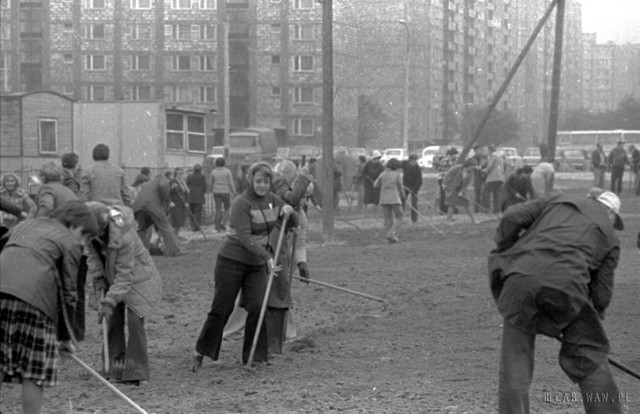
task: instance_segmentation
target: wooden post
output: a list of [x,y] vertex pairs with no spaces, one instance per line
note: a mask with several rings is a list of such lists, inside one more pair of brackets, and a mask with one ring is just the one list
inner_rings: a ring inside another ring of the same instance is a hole
[[334,230],[334,210],[333,206],[334,202],[333,187],[334,183],[333,172],[333,166],[334,162],[333,153],[333,76],[332,9],[332,0],[322,0],[322,28],[323,36],[322,43],[323,47],[322,54],[323,99],[322,132],[322,148],[323,152],[322,159],[323,189],[322,205],[323,211],[323,233],[325,242],[333,240]]
[[561,69],[563,45],[563,34],[565,7],[565,0],[558,0],[556,11],[555,42],[554,47],[554,56],[552,74],[552,85],[550,103],[550,108],[547,140],[549,152],[547,162],[553,163],[555,161],[556,143],[557,128],[558,122],[559,106],[561,75]]

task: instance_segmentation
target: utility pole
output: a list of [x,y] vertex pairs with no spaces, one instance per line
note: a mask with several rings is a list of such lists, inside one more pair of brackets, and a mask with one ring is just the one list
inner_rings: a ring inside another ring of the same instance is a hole
[[408,142],[409,120],[409,77],[410,55],[410,45],[411,41],[410,30],[407,18],[407,6],[405,2],[404,9],[406,19],[399,20],[399,23],[405,27],[406,31],[406,46],[404,60],[404,92],[403,115],[402,147],[408,152]]
[[230,83],[229,78],[230,74],[229,63],[229,24],[228,19],[225,18],[223,25],[223,42],[224,46],[223,57],[224,76],[223,91],[223,105],[224,119],[223,121],[224,157],[227,162],[230,160],[230,142],[229,138],[230,124]]
[[323,137],[322,148],[323,152],[322,161],[323,187],[323,233],[325,242],[332,242],[334,233],[334,203],[333,184],[334,186],[333,167],[334,162],[333,155],[333,111],[334,107],[333,102],[333,72],[332,5],[332,0],[322,0],[322,31],[323,35],[322,40],[322,57],[323,113],[322,129]]
[[556,8],[555,42],[554,47],[554,55],[552,75],[552,85],[550,103],[550,108],[547,140],[549,151],[547,162],[553,163],[555,161],[556,141],[558,120],[561,76],[561,69],[563,45],[563,34],[565,7],[565,0],[558,0]]

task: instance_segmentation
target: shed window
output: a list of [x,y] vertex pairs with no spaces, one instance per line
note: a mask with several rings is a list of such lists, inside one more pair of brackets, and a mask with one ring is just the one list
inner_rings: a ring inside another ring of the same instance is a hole
[[200,152],[204,153],[206,149],[205,125],[204,116],[196,115],[191,115],[172,113],[167,113],[166,118],[167,150],[183,151],[185,148],[185,136],[187,145],[186,150],[192,152]]
[[57,153],[57,120],[53,119],[39,119],[39,147],[41,153],[53,154]]

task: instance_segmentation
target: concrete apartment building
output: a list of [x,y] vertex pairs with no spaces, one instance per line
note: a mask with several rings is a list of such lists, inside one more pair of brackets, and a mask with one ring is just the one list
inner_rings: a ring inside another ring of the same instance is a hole
[[[0,0],[2,19],[0,86],[3,92],[51,90],[79,101],[164,101],[167,107],[187,108],[206,115],[207,131],[221,127],[224,118],[225,48],[229,56],[229,122],[231,129],[249,126],[280,127],[288,131],[287,145],[320,144],[322,133],[322,5],[314,0],[109,0]],[[401,2],[382,0],[334,0],[334,67],[335,145],[355,146],[363,134],[372,148],[400,146],[403,121],[405,56],[409,63],[409,146],[416,149],[432,141],[457,142],[462,138],[461,124],[468,109],[485,105],[495,94],[549,2],[545,0],[408,0]],[[501,102],[499,109],[513,111],[522,125],[523,147],[534,145],[546,134],[551,78],[555,19],[551,17]],[[573,0],[567,2],[561,111],[582,106],[582,46],[580,8]],[[228,50],[226,46],[224,22],[228,22]],[[363,123],[363,113],[369,113],[369,119]]]
[[612,43],[597,44],[595,33],[584,33],[583,38],[583,108],[595,112],[613,111],[625,96],[630,96],[640,100],[640,44],[626,44],[620,45]]

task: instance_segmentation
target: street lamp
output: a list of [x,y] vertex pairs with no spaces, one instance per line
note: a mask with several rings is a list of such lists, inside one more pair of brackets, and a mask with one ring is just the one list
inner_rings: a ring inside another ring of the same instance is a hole
[[407,21],[403,19],[397,21],[406,28],[406,33],[405,65],[404,72],[404,96],[403,119],[402,146],[408,153],[408,140],[409,118],[409,64],[410,42],[410,30],[409,25]]

